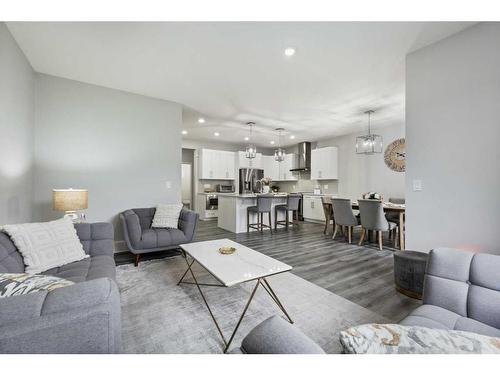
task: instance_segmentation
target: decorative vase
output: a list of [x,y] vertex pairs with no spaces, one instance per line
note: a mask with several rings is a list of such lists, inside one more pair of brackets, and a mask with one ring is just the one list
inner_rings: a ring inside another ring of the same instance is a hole
[[270,192],[270,186],[268,185],[264,185],[263,188],[263,193],[266,194]]

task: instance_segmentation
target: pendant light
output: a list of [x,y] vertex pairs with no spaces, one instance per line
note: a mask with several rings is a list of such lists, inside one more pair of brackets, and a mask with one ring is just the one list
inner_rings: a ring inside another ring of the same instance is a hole
[[281,147],[281,132],[285,129],[281,128],[277,128],[274,130],[278,131],[278,147],[275,151],[274,153],[274,157],[275,161],[280,162],[284,161],[285,157],[285,149],[284,151]]
[[383,143],[382,136],[375,134],[371,134],[371,116],[374,112],[373,110],[369,110],[365,112],[368,116],[368,134],[366,135],[356,137],[356,154],[364,154],[368,155],[378,153],[382,153]]
[[251,159],[255,158],[257,153],[256,147],[255,146],[252,142],[252,129],[255,124],[254,122],[248,122],[247,124],[249,127],[249,143],[246,147],[245,150],[245,154],[246,158]]

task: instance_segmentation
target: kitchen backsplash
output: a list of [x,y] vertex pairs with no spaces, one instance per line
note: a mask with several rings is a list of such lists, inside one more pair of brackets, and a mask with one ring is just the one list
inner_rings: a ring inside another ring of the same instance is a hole
[[311,192],[315,189],[320,188],[322,193],[327,194],[338,194],[338,181],[334,180],[320,181],[313,180],[299,179],[298,181],[280,182],[273,183],[273,185],[278,185],[280,188],[280,192]]

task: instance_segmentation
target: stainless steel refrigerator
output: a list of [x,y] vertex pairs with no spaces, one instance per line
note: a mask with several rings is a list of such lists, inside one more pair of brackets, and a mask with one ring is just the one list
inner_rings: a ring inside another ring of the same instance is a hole
[[264,177],[264,169],[242,168],[239,171],[239,193],[241,194],[256,193],[260,192],[261,186],[260,180]]

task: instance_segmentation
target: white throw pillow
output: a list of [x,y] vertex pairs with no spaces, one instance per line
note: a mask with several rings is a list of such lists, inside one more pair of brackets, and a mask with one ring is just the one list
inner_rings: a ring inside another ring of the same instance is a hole
[[160,204],[157,208],[153,219],[151,227],[154,228],[177,228],[180,214],[183,206],[182,204]]
[[2,228],[10,237],[23,257],[25,266],[25,272],[32,274],[41,272],[70,263],[81,260],[88,257],[78,237],[72,221],[68,218],[63,218],[58,220],[41,223],[36,223],[16,224],[6,225]]

